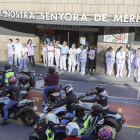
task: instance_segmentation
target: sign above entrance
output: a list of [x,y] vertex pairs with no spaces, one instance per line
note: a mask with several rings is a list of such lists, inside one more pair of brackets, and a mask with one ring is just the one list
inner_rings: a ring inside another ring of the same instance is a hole
[[81,26],[65,25],[53,25],[49,24],[46,24],[42,25],[37,25],[36,28],[49,29],[58,30],[62,30],[75,31],[81,31]]

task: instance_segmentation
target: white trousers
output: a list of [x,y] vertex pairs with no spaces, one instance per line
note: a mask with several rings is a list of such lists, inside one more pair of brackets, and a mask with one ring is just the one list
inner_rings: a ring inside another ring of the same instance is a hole
[[56,53],[55,58],[56,66],[59,67],[60,65],[60,55],[57,55]]
[[85,74],[86,62],[87,61],[81,61],[81,73],[84,74]]
[[124,63],[116,63],[117,67],[117,75],[115,76],[120,76],[118,75],[122,76],[123,69],[124,67]]
[[53,63],[54,57],[48,57],[48,66],[53,66]]
[[138,67],[136,67],[136,79],[139,83],[140,81],[140,66]]
[[62,69],[66,70],[66,58],[64,57],[60,57],[60,69],[61,69],[64,70]]
[[130,76],[134,77],[135,64],[136,63],[128,63],[128,76],[132,75]]
[[77,71],[81,70],[80,69],[80,60],[77,60]]
[[24,67],[23,66],[26,68],[27,56],[23,56],[25,57],[21,57],[20,62],[20,67]]
[[9,63],[12,65],[13,65],[13,54],[8,54]]
[[47,59],[47,53],[43,53],[43,61],[45,66],[47,66],[47,61],[48,57]]
[[75,70],[75,66],[74,63],[75,65],[74,61],[70,61],[69,59],[69,70],[70,72],[72,67],[72,72],[76,71]]
[[17,54],[14,55],[15,62],[15,66],[17,66],[17,58],[19,63],[20,63],[21,55]]
[[114,63],[106,63],[106,75],[107,73],[111,75],[113,69]]

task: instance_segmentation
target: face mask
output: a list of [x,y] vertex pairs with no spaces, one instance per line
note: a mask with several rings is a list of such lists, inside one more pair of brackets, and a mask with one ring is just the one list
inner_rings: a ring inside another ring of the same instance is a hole
[[83,46],[80,47],[83,48]]
[[18,41],[15,42],[18,44]]
[[43,43],[46,44],[46,42]]
[[74,48],[74,46],[71,47]]
[[62,45],[65,46],[65,44]]
[[29,43],[31,44],[31,40]]
[[51,45],[53,45],[52,43]]
[[110,51],[108,52],[113,52],[111,51]]
[[134,48],[130,47],[130,51],[131,50]]
[[9,45],[11,43],[9,40]]
[[138,54],[140,52],[137,51],[136,53]]
[[73,114],[75,117],[76,111],[73,110]]
[[23,46],[22,46],[23,48],[25,47]]
[[124,49],[121,49],[121,51],[124,51]]

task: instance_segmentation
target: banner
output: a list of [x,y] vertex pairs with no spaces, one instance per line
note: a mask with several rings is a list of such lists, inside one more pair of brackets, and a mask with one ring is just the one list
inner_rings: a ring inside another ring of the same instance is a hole
[[104,32],[104,42],[108,42],[123,43],[127,43],[128,41],[128,27],[105,27]]

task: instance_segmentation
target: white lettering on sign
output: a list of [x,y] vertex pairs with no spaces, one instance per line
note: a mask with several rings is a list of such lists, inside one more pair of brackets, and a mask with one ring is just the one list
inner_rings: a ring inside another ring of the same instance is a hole
[[[114,21],[112,21],[108,18],[107,20],[107,14],[94,14],[93,17],[87,18],[86,14],[84,13],[81,15],[80,15],[76,13],[70,14],[72,13],[54,13],[40,12],[40,14],[37,14],[37,20],[41,20],[52,21],[64,21],[71,22],[69,21],[78,22],[88,22],[86,21],[94,22],[113,22],[128,23],[136,23],[140,21],[139,18],[140,15],[139,14],[135,15],[131,14],[121,14],[119,15],[115,14],[113,20]],[[3,17],[15,19],[25,19],[29,20],[33,19],[36,20],[36,14],[35,16],[34,12],[22,11],[16,11],[10,10],[12,11],[5,10],[3,13],[3,10],[0,10],[0,17]],[[91,19],[94,18],[93,20]]]
[[39,28],[49,29],[58,30],[62,30],[75,31],[81,31],[81,26],[65,25],[57,25],[43,24],[45,25],[40,25]]

